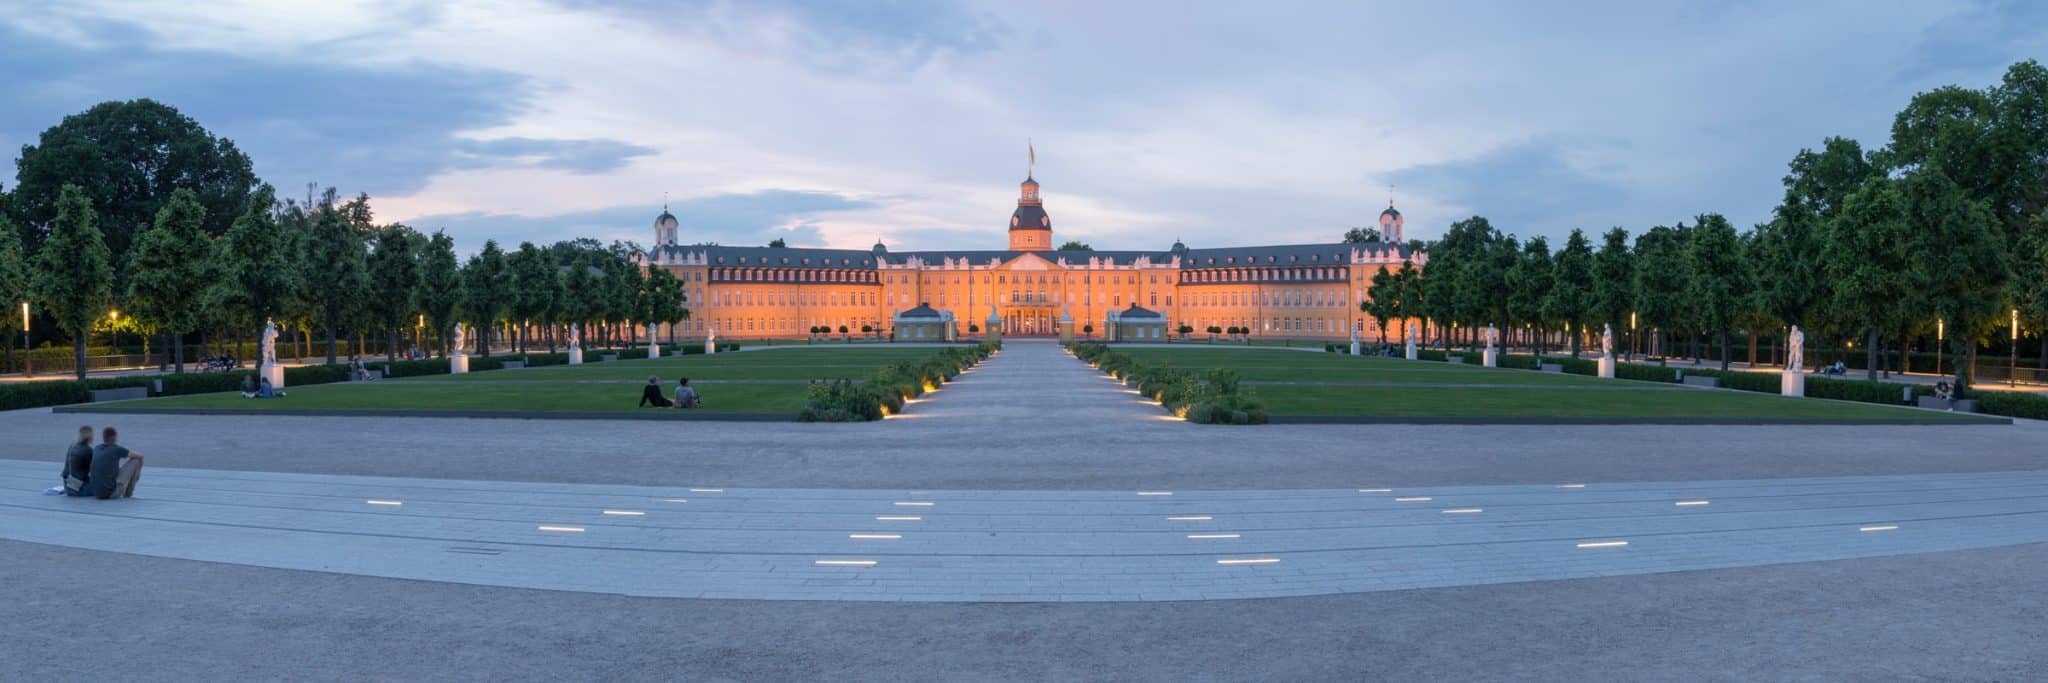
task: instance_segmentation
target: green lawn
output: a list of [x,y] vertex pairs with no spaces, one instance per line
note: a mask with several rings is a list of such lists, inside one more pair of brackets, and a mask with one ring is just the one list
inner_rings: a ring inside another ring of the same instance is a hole
[[1167,348],[1120,348],[1140,362],[1190,369],[1229,368],[1248,382],[1293,382],[1298,384],[1249,384],[1272,416],[1499,418],[1769,420],[1811,420],[1816,422],[1909,421],[1959,423],[1985,420],[1977,416],[1817,399],[1792,398],[1749,392],[1687,388],[1677,385],[1420,361],[1239,347],[1235,349]]
[[108,405],[106,409],[123,411],[210,409],[261,410],[416,410],[534,412],[641,412],[655,409],[637,407],[642,386],[650,375],[659,378],[665,394],[672,395],[677,378],[688,377],[705,402],[705,412],[795,414],[803,408],[808,379],[865,378],[887,363],[926,359],[938,351],[932,348],[819,346],[734,353],[680,356],[651,360],[632,360],[393,379],[367,383],[342,383],[285,388],[288,396],[273,400],[251,400],[232,392],[161,398]]

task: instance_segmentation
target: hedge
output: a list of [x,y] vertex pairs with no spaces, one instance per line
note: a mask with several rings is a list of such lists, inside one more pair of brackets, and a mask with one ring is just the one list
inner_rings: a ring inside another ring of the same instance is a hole
[[2004,391],[1972,391],[1971,394],[1978,402],[1979,411],[1984,413],[2026,419],[2048,419],[2048,396],[2032,393]]

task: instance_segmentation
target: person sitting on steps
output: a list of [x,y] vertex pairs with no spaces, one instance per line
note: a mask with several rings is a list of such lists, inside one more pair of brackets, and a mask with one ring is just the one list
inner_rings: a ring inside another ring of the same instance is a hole
[[67,496],[82,497],[91,495],[87,487],[93,455],[92,430],[91,426],[80,426],[77,440],[67,451],[62,480],[62,493]]
[[658,377],[651,376],[645,386],[638,407],[646,407],[650,405],[663,408],[670,407],[674,405],[663,393],[659,386]]
[[124,498],[132,497],[142,467],[143,456],[117,444],[117,430],[110,426],[102,430],[102,443],[93,449],[87,488],[92,496],[99,499]]
[[681,378],[675,392],[675,407],[679,409],[690,409],[703,408],[700,396],[690,387],[688,378]]

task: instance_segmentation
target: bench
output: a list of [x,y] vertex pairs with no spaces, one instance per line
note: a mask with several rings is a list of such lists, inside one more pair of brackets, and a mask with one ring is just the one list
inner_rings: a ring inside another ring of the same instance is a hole
[[1555,373],[1563,373],[1563,364],[1552,364],[1546,363],[1540,365],[1538,369],[1542,372]]
[[502,362],[501,369],[522,369],[526,367],[526,361],[513,361],[510,360]]
[[98,402],[139,399],[144,399],[149,397],[148,387],[124,387],[122,388],[90,390],[91,402]]
[[600,362],[614,362],[619,360],[619,354],[615,353],[609,353],[603,354],[599,357]]
[[1705,376],[1689,375],[1683,377],[1683,384],[1690,386],[1695,386],[1711,388],[1720,388],[1720,378]]
[[1463,364],[1463,354],[1446,354],[1445,360],[1449,363],[1456,364]]

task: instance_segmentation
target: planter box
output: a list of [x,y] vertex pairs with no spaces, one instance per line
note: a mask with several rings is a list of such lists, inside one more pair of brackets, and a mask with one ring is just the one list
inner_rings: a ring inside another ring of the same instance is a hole
[[[1933,396],[1920,396],[1918,400],[1918,407],[1928,409],[1945,410],[1949,407],[1948,400]],[[1978,401],[1973,399],[1963,399],[1954,401],[1954,411],[1973,413],[1978,412]]]
[[139,399],[148,398],[148,387],[125,387],[123,388],[90,390],[91,401],[96,402]]

